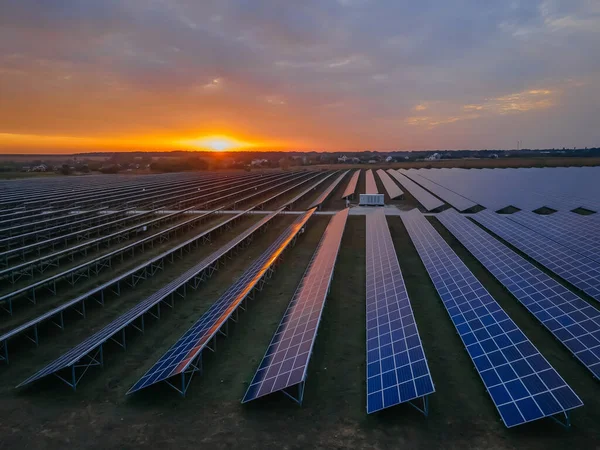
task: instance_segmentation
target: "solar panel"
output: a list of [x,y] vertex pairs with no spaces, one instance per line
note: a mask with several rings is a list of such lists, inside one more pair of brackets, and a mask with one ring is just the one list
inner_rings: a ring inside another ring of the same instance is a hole
[[354,195],[361,170],[356,170],[352,175],[350,180],[342,196],[342,199],[344,199],[353,195]]
[[532,264],[464,217],[454,211],[448,211],[436,216],[442,223],[511,293],[521,303],[584,365],[589,369],[596,378],[600,378],[600,312]]
[[292,207],[292,205],[308,194],[313,191],[321,184],[332,176],[336,172],[330,172],[324,177],[318,180],[306,189],[287,202],[283,207]]
[[483,211],[470,216],[476,221],[547,268],[596,300],[600,301],[600,263],[585,257],[574,251],[560,244],[514,222],[505,215],[501,215],[487,211]]
[[485,169],[473,170],[453,168],[444,168],[432,170],[422,169],[417,172],[422,176],[492,210],[498,210],[510,206],[532,211],[544,207],[567,211],[580,207],[598,211],[600,207],[600,200],[593,194],[600,191],[600,168],[572,168]]
[[197,360],[201,357],[202,352],[244,300],[249,296],[255,287],[298,233],[304,226],[315,210],[311,209],[299,217],[270,245],[232,285],[153,366],[132,386],[128,392],[130,394],[162,381],[166,381],[175,376],[180,375],[183,383],[178,387],[168,383],[184,395],[192,376],[186,379],[186,375],[192,375],[197,369]]
[[568,411],[584,404],[517,326],[420,212],[415,210],[400,215],[425,267],[481,378],[505,425],[511,427],[542,418],[564,414],[568,425]]
[[380,169],[376,171],[383,184],[386,191],[391,199],[394,199],[402,196],[403,192],[384,170]]
[[428,211],[431,211],[444,206],[444,202],[443,202],[414,182],[404,175],[398,172],[397,170],[389,169],[388,173],[401,183],[404,188]]
[[534,213],[525,211],[521,211],[513,214],[507,215],[509,219],[523,226],[539,233],[575,251],[580,254],[596,261],[600,263],[600,229],[587,221],[583,217],[573,213],[564,214],[558,213],[550,215],[541,215]]
[[346,175],[349,171],[345,171],[336,178],[319,196],[316,200],[312,202],[308,209],[315,207],[321,207],[323,202],[330,196],[333,191]]
[[[53,374],[74,388],[87,369],[93,365],[102,365],[102,345],[118,333],[123,333],[123,347],[125,339],[125,328],[149,311],[158,304],[165,301],[173,296],[178,292],[185,292],[187,284],[196,280],[202,281],[206,276],[204,271],[208,270],[225,255],[281,212],[281,208],[265,217],[212,254],[161,288],[75,347],[71,349],[17,386],[21,387]],[[58,374],[65,369],[71,369],[71,382]],[[78,378],[75,371],[79,368],[86,368]]]
[[366,171],[366,186],[365,193],[368,194],[379,194],[378,189],[375,180],[374,176],[373,171],[369,169],[369,170]]
[[435,391],[428,365],[390,233],[383,210],[377,210],[366,216],[366,307],[367,367],[367,413],[372,413],[405,402],[412,402],[419,398],[423,398],[423,406],[412,405],[427,415],[427,405],[426,396]]
[[400,172],[432,193],[460,211],[465,211],[478,205],[475,202],[456,193],[436,183],[421,175],[421,171],[411,170],[400,170]]
[[[306,271],[258,368],[242,401],[245,403],[275,392],[282,391],[299,403],[302,402],[304,386],[309,362],[331,280],[348,214],[348,208],[335,214],[329,223]],[[296,386],[296,393],[289,392]]]

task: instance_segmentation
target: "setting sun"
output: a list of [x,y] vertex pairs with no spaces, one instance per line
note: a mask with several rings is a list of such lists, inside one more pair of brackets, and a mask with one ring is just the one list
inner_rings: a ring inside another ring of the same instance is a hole
[[188,147],[219,152],[230,150],[252,147],[253,144],[225,136],[208,136],[200,138],[180,141],[179,143]]

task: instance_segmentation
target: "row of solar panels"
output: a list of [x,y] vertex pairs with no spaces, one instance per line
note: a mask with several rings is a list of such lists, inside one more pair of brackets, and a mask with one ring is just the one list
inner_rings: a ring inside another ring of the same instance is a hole
[[460,211],[464,211],[478,205],[497,211],[509,207],[532,211],[545,207],[561,211],[569,211],[580,208],[596,211],[600,211],[600,202],[595,194],[600,191],[600,167],[564,167],[560,168],[485,169],[414,169],[400,171]]
[[[133,254],[152,246],[156,242],[160,243],[174,235],[180,234],[201,223],[214,214],[225,208],[224,206],[215,210],[198,215],[194,215],[189,218],[138,239],[132,239],[132,242],[78,265],[72,266],[64,270],[36,280],[12,290],[0,296],[0,305],[12,314],[12,302],[16,299],[23,297],[35,303],[37,291],[48,292],[52,295],[56,295],[61,286],[71,287],[80,279],[88,279],[103,269],[110,268],[114,260],[122,260],[125,255]],[[87,249],[96,246],[105,245],[112,240],[122,236],[132,230],[124,230],[105,236],[81,243],[58,252],[23,263],[0,271],[0,276],[6,278],[13,283],[26,274],[33,278],[35,272],[44,273],[48,266],[57,266],[63,261],[68,261],[83,248]],[[264,206],[320,175],[313,173],[307,173],[278,182],[280,183],[264,182],[251,188],[249,194],[243,197],[238,197],[233,201],[237,204],[242,204],[257,198],[263,198],[260,205]],[[152,223],[160,223],[173,217],[184,217],[180,211],[149,220],[145,225],[149,228]],[[264,197],[274,190],[275,194],[268,198]],[[263,183],[268,185],[257,190]]]
[[[581,401],[422,215],[415,210],[401,216],[412,240],[468,352],[505,424],[509,427],[548,416],[554,417],[582,405]],[[427,413],[426,396],[435,391],[385,217],[381,210],[367,216],[367,411],[372,412],[408,401]],[[301,402],[307,367],[334,266],[347,214],[346,209],[332,219],[244,398],[244,402],[279,390]],[[260,279],[256,268],[263,267],[261,261],[270,259],[271,247],[240,279],[132,388],[130,393],[180,375],[182,383],[171,384],[183,393],[187,389],[190,375],[199,369],[198,359],[219,330],[244,299],[249,281]],[[459,237],[456,229],[449,225],[452,221],[478,229],[467,219],[451,210],[440,215],[442,222]],[[539,274],[532,274],[537,283],[562,295],[569,292],[550,278],[539,280]],[[65,368],[65,361],[61,361],[62,366],[42,371],[22,384]],[[503,253],[485,241],[481,246],[496,257]],[[416,399],[423,399],[423,406],[415,404]],[[313,212],[297,219],[301,222]],[[77,361],[69,359],[72,368]],[[279,239],[272,247],[280,247]],[[465,242],[474,242],[471,235]]]
[[[480,170],[452,169],[390,169],[386,172],[380,169],[377,172],[387,193],[391,199],[399,197],[404,193],[390,177],[395,178],[428,212],[440,209],[447,203],[460,211],[471,211],[480,205],[495,210],[500,210],[511,206],[531,211],[544,207],[567,211],[582,208],[594,211],[600,211],[600,203],[590,194],[599,190],[600,168],[580,168],[538,169],[484,169]],[[378,190],[372,170],[367,170],[365,176],[366,194],[377,194]],[[353,186],[349,186],[343,196],[351,196],[357,187],[355,181]],[[567,186],[567,192],[561,192],[562,186]],[[358,180],[358,171],[354,174]]]
[[[107,214],[100,214],[98,218],[105,222],[98,225],[64,233],[64,226],[59,226],[55,237],[46,238],[47,234],[53,232],[55,227],[44,228],[29,233],[21,234],[0,240],[0,249],[3,241],[8,248],[13,243],[27,242],[32,239],[36,241],[22,246],[16,246],[0,253],[0,261],[7,266],[15,259],[25,260],[30,254],[35,253],[39,254],[46,249],[54,250],[58,247],[67,246],[72,242],[76,242],[108,232],[118,230],[118,237],[123,233],[137,230],[141,226],[152,226],[157,223],[162,223],[194,209],[207,209],[216,203],[235,200],[241,194],[247,194],[262,186],[299,176],[296,174],[282,174],[263,177],[255,177],[249,180],[232,181],[224,185],[215,185],[193,188],[191,194],[187,193],[176,197],[167,196],[167,203],[143,213],[138,213],[137,208],[128,208]],[[127,226],[145,217],[151,216],[169,208],[179,208],[179,210],[155,219],[126,228]],[[117,219],[108,221],[104,220],[105,216],[111,217],[116,215]],[[39,240],[40,235],[45,240]]]
[[[393,179],[399,183],[428,211],[436,210],[443,207],[445,203],[433,195],[407,176],[400,170],[390,169],[386,171],[379,169],[377,173],[390,199],[400,198],[405,194]],[[372,169],[365,172],[365,179],[366,185],[365,190],[366,194],[377,194],[379,193]],[[347,187],[341,198],[346,198],[350,197],[355,193],[359,175],[361,171],[357,169],[354,173]]]
[[[76,309],[85,317],[85,300],[95,299],[103,303],[106,296],[115,295],[120,295],[122,287],[126,285],[135,286],[140,279],[144,279],[164,267],[165,262],[173,262],[175,257],[180,256],[187,251],[201,243],[209,241],[211,235],[225,228],[238,219],[274,200],[283,196],[309,182],[311,183],[293,199],[286,202],[283,208],[312,192],[325,179],[319,173],[309,173],[308,178],[304,178],[285,189],[276,189],[276,193],[267,199],[263,198],[261,202],[248,209],[221,222],[209,229],[204,231],[125,272],[120,274],[97,287],[79,296],[60,305],[36,318],[25,323],[9,331],[0,337],[0,344],[3,350],[4,359],[8,360],[8,341],[15,336],[25,333],[32,333],[37,344],[37,327],[42,323],[49,320],[55,320],[62,328],[63,322],[63,313],[68,309]],[[74,276],[81,277],[81,271],[86,271],[89,278],[90,267],[93,267],[92,273],[97,273],[99,265],[103,264],[110,268],[110,263],[105,262],[107,258],[122,255],[121,250],[127,251],[127,246],[90,261],[9,293],[0,298],[4,302],[11,302],[21,296],[35,298],[35,291],[50,284],[53,292],[57,293],[57,281],[67,278],[67,285],[74,285]],[[249,197],[262,194],[278,187],[274,185]],[[142,240],[153,239],[162,231]],[[213,214],[212,211],[198,217],[201,218]],[[141,241],[136,241],[133,245],[138,245]],[[320,177],[318,181],[313,181],[316,177]]]

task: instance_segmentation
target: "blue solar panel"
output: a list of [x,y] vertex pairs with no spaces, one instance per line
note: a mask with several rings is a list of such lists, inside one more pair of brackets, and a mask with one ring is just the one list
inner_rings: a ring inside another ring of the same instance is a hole
[[378,210],[366,216],[366,265],[367,363],[367,412],[370,413],[425,396],[435,391],[433,383],[426,358],[387,223],[383,210]]
[[514,222],[505,215],[501,215],[486,211],[472,215],[472,218],[523,252],[596,300],[600,301],[600,263],[590,259],[560,244]]
[[441,299],[449,314],[488,392],[508,428],[545,417],[557,415],[583,405],[579,398],[517,326],[420,212],[414,210],[401,216],[411,238]]
[[454,211],[448,211],[436,216],[444,225],[551,333],[571,351],[576,358],[590,370],[595,377],[600,378],[600,312],[556,281],[467,219]]
[[332,276],[348,214],[348,208],[337,213],[331,220],[295,293],[250,384],[242,402],[244,403],[275,392],[288,390],[295,386],[300,387],[296,393],[286,392],[289,396],[301,403],[303,394],[303,384],[306,378],[307,370]]
[[550,215],[541,215],[534,213],[525,211],[521,211],[513,214],[507,215],[509,219],[523,226],[541,234],[573,250],[582,255],[600,263],[600,230],[597,224],[592,223],[583,216],[573,213],[557,213]]
[[132,393],[186,372],[194,363],[208,344],[241,303],[251,292],[253,288],[262,278],[265,273],[306,223],[315,210],[311,209],[299,217],[269,246],[236,281],[152,367],[129,389],[128,394]]

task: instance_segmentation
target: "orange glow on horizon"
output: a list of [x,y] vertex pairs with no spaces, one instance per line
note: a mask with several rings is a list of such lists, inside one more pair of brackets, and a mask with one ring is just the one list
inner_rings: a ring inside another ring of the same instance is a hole
[[13,153],[45,153],[49,154],[81,152],[161,151],[189,150],[219,152],[269,149],[274,150],[285,150],[288,145],[281,143],[268,143],[257,140],[252,141],[233,137],[225,134],[214,134],[193,138],[185,138],[170,136],[127,136],[123,137],[111,136],[76,136],[0,133],[0,154]]
[[206,150],[217,152],[221,152],[233,150],[238,150],[251,148],[256,146],[255,144],[237,139],[224,135],[213,135],[194,139],[187,139],[176,141],[175,143],[191,149]]

